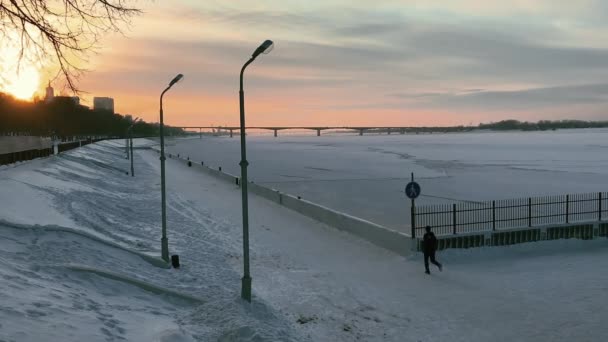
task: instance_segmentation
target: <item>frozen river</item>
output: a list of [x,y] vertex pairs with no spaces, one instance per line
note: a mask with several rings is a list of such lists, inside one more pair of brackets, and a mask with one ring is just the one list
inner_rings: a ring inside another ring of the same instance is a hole
[[[475,201],[555,194],[607,191],[608,157],[608,130],[603,129],[587,130],[564,130],[541,132],[487,132],[417,135],[359,135],[330,134],[319,137],[281,135],[277,137],[248,135],[249,178],[253,181],[395,229],[406,231],[409,226],[409,201],[403,193],[412,171],[423,190],[416,204],[450,203],[456,201]],[[239,176],[240,140],[236,137],[208,137],[173,140],[167,148],[168,153],[180,153],[212,167],[220,166],[229,173]]]

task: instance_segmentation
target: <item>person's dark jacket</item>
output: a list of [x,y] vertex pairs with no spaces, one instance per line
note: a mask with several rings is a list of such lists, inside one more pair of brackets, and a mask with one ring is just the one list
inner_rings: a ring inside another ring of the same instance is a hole
[[423,241],[423,252],[426,253],[431,253],[436,251],[438,246],[438,242],[433,232],[428,232],[424,234]]

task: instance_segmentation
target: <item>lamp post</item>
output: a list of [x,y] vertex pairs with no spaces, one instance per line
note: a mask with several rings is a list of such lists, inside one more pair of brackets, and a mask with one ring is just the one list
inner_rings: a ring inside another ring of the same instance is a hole
[[166,198],[165,175],[165,159],[166,161],[164,150],[164,134],[163,111],[163,96],[171,87],[183,78],[183,74],[178,74],[169,84],[167,88],[161,93],[160,100],[160,142],[161,150],[160,154],[161,168],[161,197],[162,227],[161,250],[162,259],[166,262],[169,262],[168,240],[166,233]]
[[242,191],[242,208],[243,230],[243,243],[244,265],[244,274],[242,278],[242,282],[241,297],[251,303],[251,289],[252,279],[250,275],[249,258],[249,237],[248,216],[247,169],[248,163],[246,157],[246,143],[245,120],[244,100],[243,81],[243,75],[246,68],[251,63],[262,53],[267,54],[273,49],[273,42],[270,40],[266,40],[255,50],[251,57],[243,66],[240,73],[240,88],[239,92],[240,106],[240,125],[241,147],[241,160],[239,164],[241,167],[241,179],[240,183]]
[[128,157],[130,154],[130,160],[131,172],[131,176],[134,177],[134,173],[133,154],[133,149],[132,132],[133,124],[131,124],[128,129],[127,132],[127,142],[128,140],[127,146],[129,146],[130,153],[128,153]]
[[133,127],[137,122],[139,118],[136,118],[130,126],[129,125],[128,132],[128,136],[130,147],[130,154],[131,172],[131,176],[134,177],[134,161],[133,146],[133,142],[132,131]]
[[129,140],[128,136],[130,127],[128,127],[126,132],[125,139],[125,147],[126,159],[129,159]]

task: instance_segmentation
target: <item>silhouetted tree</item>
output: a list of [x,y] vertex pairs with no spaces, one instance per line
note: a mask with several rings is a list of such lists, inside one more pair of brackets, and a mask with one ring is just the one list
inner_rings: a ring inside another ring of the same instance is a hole
[[139,9],[127,6],[133,0],[0,0],[0,42],[20,48],[18,66],[22,58],[32,59],[37,62],[50,56],[58,66],[66,81],[66,85],[72,90],[78,92],[75,80],[84,70],[79,63],[83,61],[89,52],[98,46],[99,38],[108,31],[121,32],[121,26],[129,21],[132,16],[140,13]]
[[[121,137],[125,136],[127,129],[133,122],[127,117],[107,111],[92,110],[87,107],[78,105],[69,97],[58,97],[48,103],[39,101],[33,102],[19,100],[7,94],[0,93],[0,134],[23,134],[45,136],[55,135],[60,136],[92,136]],[[157,136],[159,132],[159,125],[154,123],[138,122],[133,126],[133,135],[138,136]],[[183,130],[166,126],[165,135],[179,135],[184,134]]]
[[535,130],[549,130],[575,128],[599,128],[608,127],[608,121],[594,121],[572,120],[558,120],[554,121],[548,120],[541,120],[536,123],[530,122],[521,122],[517,120],[504,120],[495,123],[479,124],[478,128],[482,129],[499,130],[522,130],[526,131]]

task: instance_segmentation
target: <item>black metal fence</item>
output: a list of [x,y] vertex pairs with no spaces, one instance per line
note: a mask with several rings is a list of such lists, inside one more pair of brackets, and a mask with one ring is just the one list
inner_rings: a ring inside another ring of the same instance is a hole
[[[37,158],[49,156],[53,154],[53,146],[48,148],[27,150],[2,154],[0,154],[0,165],[10,164],[21,161],[31,160]],[[84,140],[71,142],[67,143],[62,143],[58,145],[58,153],[66,151],[82,146],[92,143],[100,141],[106,139],[90,139]]]
[[575,194],[500,200],[481,202],[465,202],[450,204],[442,204],[416,207],[414,214],[414,228],[411,233],[416,237],[422,236],[425,226],[429,225],[437,235],[451,235],[539,226],[544,225],[608,220],[608,192],[598,192],[597,193]]
[[29,160],[37,158],[49,156],[54,153],[52,148],[45,148],[43,149],[34,149],[15,152],[0,154],[0,165],[11,164],[20,161]]

